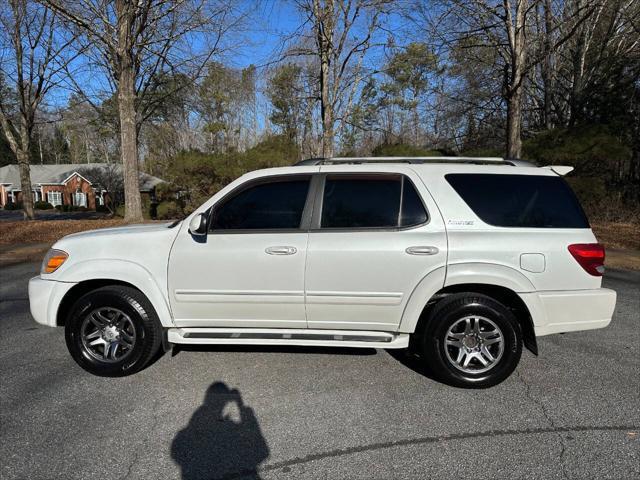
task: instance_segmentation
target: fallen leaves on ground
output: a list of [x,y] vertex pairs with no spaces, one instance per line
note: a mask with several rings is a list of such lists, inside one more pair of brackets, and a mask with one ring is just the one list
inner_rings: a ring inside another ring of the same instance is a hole
[[90,230],[124,225],[123,219],[88,219],[84,220],[59,220],[7,221],[0,222],[0,245],[12,245],[34,243],[47,243],[52,244],[64,236],[74,233]]
[[632,223],[604,222],[592,223],[592,228],[599,242],[605,245],[606,249],[625,249],[640,250],[640,224]]

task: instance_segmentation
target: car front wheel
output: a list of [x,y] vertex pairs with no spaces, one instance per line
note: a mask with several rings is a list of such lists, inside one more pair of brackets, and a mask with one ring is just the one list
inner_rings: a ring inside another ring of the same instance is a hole
[[125,376],[136,372],[143,368],[158,351],[161,343],[162,328],[153,307],[142,293],[132,288],[123,286],[107,286],[87,293],[74,304],[65,325],[65,334],[68,350],[75,361],[85,370],[95,375],[104,376]]
[[520,325],[510,310],[500,303],[485,295],[473,293],[458,293],[446,297],[436,304],[428,317],[423,339],[423,353],[429,368],[444,382],[454,386],[470,388],[486,388],[500,383],[514,371],[520,359],[522,350],[522,337]]

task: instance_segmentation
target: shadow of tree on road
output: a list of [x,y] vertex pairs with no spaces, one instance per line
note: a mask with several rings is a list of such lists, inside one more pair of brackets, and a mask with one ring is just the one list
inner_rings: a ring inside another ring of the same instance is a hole
[[208,388],[203,404],[198,408],[191,418],[188,425],[175,436],[171,448],[171,457],[180,466],[183,480],[238,478],[246,478],[259,479],[257,468],[269,455],[269,448],[263,436],[252,408],[244,404],[240,392],[236,389],[231,389],[223,382],[215,382]]

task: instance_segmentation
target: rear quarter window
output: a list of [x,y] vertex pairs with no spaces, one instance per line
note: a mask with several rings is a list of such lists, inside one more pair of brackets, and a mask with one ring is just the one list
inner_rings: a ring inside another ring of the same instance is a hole
[[488,174],[448,174],[444,177],[457,193],[481,220],[490,225],[504,227],[543,228],[589,228],[588,220],[575,195],[567,183],[561,177],[553,176]]

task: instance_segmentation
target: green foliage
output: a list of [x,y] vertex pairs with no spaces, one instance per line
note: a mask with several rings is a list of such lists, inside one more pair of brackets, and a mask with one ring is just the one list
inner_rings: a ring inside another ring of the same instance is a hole
[[632,150],[621,138],[607,126],[599,125],[590,125],[572,129],[556,129],[543,132],[523,143],[523,158],[534,161],[539,165],[570,165],[576,169],[567,178],[591,219],[617,221],[639,221],[640,199],[636,188],[619,174],[623,166],[632,160]]
[[238,135],[242,116],[254,102],[256,93],[256,67],[252,65],[243,69],[237,69],[226,66],[218,62],[213,62],[208,65],[207,74],[199,86],[197,94],[197,110],[202,116],[205,122],[204,130],[211,135],[211,146],[214,150],[223,151],[233,147],[232,140]]
[[55,209],[62,212],[83,212],[88,211],[88,208],[80,206],[64,204],[65,205],[56,205]]
[[279,127],[284,135],[291,139],[295,139],[302,120],[301,116],[304,102],[301,97],[303,87],[301,78],[302,72],[302,67],[294,64],[285,64],[276,69],[273,75],[269,78],[266,93],[273,106],[269,119],[275,125]]
[[412,42],[403,50],[393,55],[385,67],[385,72],[391,81],[383,83],[381,88],[385,95],[387,103],[393,103],[409,111],[417,106],[417,98],[426,91],[429,85],[429,75],[437,70],[437,58],[425,43]]
[[500,148],[492,148],[486,147],[488,148],[475,148],[464,150],[460,153],[460,156],[479,157],[504,157],[504,149]]
[[11,164],[16,163],[15,156],[11,150],[9,144],[4,135],[5,134],[0,134],[0,167]]
[[383,144],[374,148],[372,152],[372,156],[377,157],[393,156],[400,157],[423,156],[442,156],[442,153],[436,150],[432,150],[405,144]]
[[7,203],[6,205],[5,203],[4,209],[9,211],[18,210],[22,209],[22,203]]
[[164,176],[168,183],[159,185],[156,192],[157,197],[160,201],[157,214],[159,218],[172,218],[188,214],[229,183],[246,172],[257,169],[289,165],[297,161],[299,153],[295,143],[283,136],[270,136],[245,152],[234,152],[210,154],[195,151],[183,152],[172,158],[167,171]]
[[54,208],[52,207],[54,206],[45,201],[36,201],[38,202],[34,202],[34,208],[40,210],[46,210]]
[[157,205],[157,209],[156,218],[166,220],[176,219],[181,218],[184,214],[181,208],[176,202],[172,201],[164,201]]
[[523,147],[523,158],[534,161],[540,165],[561,164],[573,165],[580,174],[588,173],[601,175],[604,169],[609,169],[618,162],[630,160],[632,153],[631,148],[627,145],[606,126],[600,125],[591,125],[568,129],[556,129],[543,132],[524,142]]

